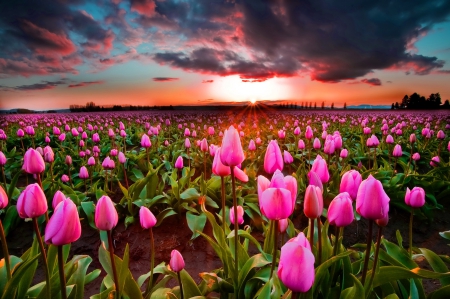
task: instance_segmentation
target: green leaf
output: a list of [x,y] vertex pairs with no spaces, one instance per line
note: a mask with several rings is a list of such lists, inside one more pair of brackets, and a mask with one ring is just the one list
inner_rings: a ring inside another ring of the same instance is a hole
[[196,296],[200,296],[202,295],[195,282],[186,270],[183,269],[180,273],[181,279],[181,280],[183,287],[184,297],[187,298],[191,298]]
[[349,275],[353,278],[352,279],[354,284],[353,287],[348,288],[343,291],[340,296],[340,299],[344,299],[361,298],[365,298],[365,293],[364,288],[359,280],[352,274]]
[[206,223],[207,218],[205,214],[195,215],[191,212],[190,211],[186,213],[186,217],[188,226],[193,233],[191,240],[192,240],[199,236],[199,232],[202,232]]
[[[432,251],[425,248],[420,248],[421,251],[424,256],[435,272],[441,273],[445,273],[449,272],[448,268],[447,267],[440,257]],[[444,278],[440,279],[441,285],[444,286],[450,285],[450,277],[446,278]]]
[[450,240],[450,230],[448,231],[441,232],[439,233],[440,235],[440,236],[446,239]]
[[13,194],[18,180],[23,171],[19,170],[14,176],[10,183],[9,188],[7,192],[7,195],[9,199],[12,199]]
[[200,195],[196,189],[194,188],[188,188],[180,194],[180,198],[184,200],[192,201],[198,199],[198,198]]
[[[417,267],[413,269],[409,270],[403,267],[391,266],[384,266],[379,268],[379,273],[375,276],[373,284],[374,288],[383,284],[392,282],[396,280],[416,278],[421,278],[438,279],[450,277],[450,273],[437,273],[430,271],[424,270]],[[368,271],[367,277],[370,277],[372,271]]]
[[[0,260],[0,294],[2,294],[4,290],[7,280],[7,275],[6,266],[4,262],[4,258]],[[23,260],[18,257],[13,255],[10,255],[10,263],[11,271],[13,272],[15,267],[21,263],[22,261]]]
[[154,226],[158,227],[163,221],[166,218],[173,215],[176,215],[176,212],[172,209],[174,208],[167,208],[158,214],[156,218],[157,220],[157,224]]
[[12,278],[7,282],[2,296],[1,298],[3,299],[7,299],[14,298],[14,296],[18,290],[21,281],[23,277],[33,266],[37,266],[37,259],[40,254],[38,254],[33,257],[28,259],[24,262],[20,263],[14,270],[12,274]]
[[13,228],[17,226],[20,222],[20,218],[18,214],[16,206],[12,205],[7,209],[5,217],[2,223],[4,227],[4,230],[5,236],[8,236],[9,231]]
[[95,206],[93,202],[91,201],[87,202],[81,202],[81,206],[88,220],[89,225],[95,229],[97,229],[97,227],[95,225],[94,217],[95,213]]
[[272,261],[267,259],[265,255],[261,254],[258,254],[253,256],[249,259],[247,261],[241,269],[240,268],[239,275],[239,292],[240,296],[244,297],[244,288],[246,284],[246,282],[251,278],[252,272],[253,274],[256,272],[256,268],[260,268],[265,266],[271,263]]
[[450,286],[448,285],[447,285],[429,294],[428,299],[446,299],[450,298]]

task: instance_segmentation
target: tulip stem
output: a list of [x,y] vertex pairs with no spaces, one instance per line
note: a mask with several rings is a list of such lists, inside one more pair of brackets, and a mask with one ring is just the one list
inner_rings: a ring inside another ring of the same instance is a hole
[[320,215],[317,219],[318,233],[318,265],[320,265],[322,260],[322,248],[321,231],[321,224]]
[[47,298],[51,298],[51,291],[50,278],[48,266],[47,261],[47,257],[43,242],[42,243],[42,238],[40,233],[38,224],[37,219],[36,217],[32,218],[33,226],[33,227],[35,231],[41,253],[42,254],[44,271],[46,279],[46,284]]
[[64,270],[63,250],[63,246],[59,245],[61,246],[57,246],[58,248],[58,259],[59,273],[60,283],[61,293],[62,299],[66,299],[67,298],[66,287],[66,282]]
[[182,271],[180,271],[178,272],[177,273],[178,278],[179,282],[180,288],[181,299],[184,299],[183,288],[181,278],[180,272]]
[[309,236],[311,248],[313,248],[314,240],[314,220],[316,219],[312,218],[311,217],[309,227],[309,231],[310,235]]
[[226,203],[225,192],[225,187],[224,176],[221,176],[221,187],[222,205],[222,224],[224,233],[225,233],[226,225],[226,218],[225,207]]
[[4,189],[5,191],[9,190],[7,188],[7,184],[5,174],[3,167],[3,166],[0,167],[1,168],[2,176],[4,185]]
[[[234,289],[235,297],[237,299],[238,297],[238,275],[239,271],[238,266],[239,268],[238,259],[238,225],[234,225],[235,237],[235,241],[234,248],[235,256],[235,260],[234,267],[235,265],[234,278],[235,285]],[[236,223],[238,220],[238,216],[237,205],[235,180],[234,167],[236,166],[230,166],[231,177],[232,181],[233,206],[234,210],[234,217]]]
[[275,269],[276,260],[277,256],[278,246],[278,234],[277,232],[278,228],[278,224],[279,220],[274,220],[273,230],[274,234],[274,242],[272,262],[270,275],[269,280],[272,278],[273,273]]
[[368,232],[366,248],[365,257],[362,275],[361,281],[362,285],[364,285],[366,277],[369,259],[370,257],[371,246],[372,240],[372,236],[373,220],[369,220],[369,228]]
[[189,148],[187,148],[188,163],[189,170],[190,172],[190,161],[191,163],[190,158]]
[[409,253],[411,259],[412,257],[412,231],[413,221],[414,209],[415,208],[411,207],[411,211],[409,227]]
[[151,251],[151,264],[150,277],[148,283],[146,292],[144,296],[144,298],[148,296],[149,296],[152,286],[153,282],[153,278],[154,262],[154,239],[153,235],[152,228],[149,229],[150,233]]
[[119,280],[118,279],[117,272],[115,264],[114,253],[114,249],[113,245],[112,234],[111,230],[109,230],[107,231],[108,243],[110,255],[111,264],[113,272],[114,280],[116,291],[116,298],[120,298]]
[[2,248],[5,261],[6,270],[7,274],[7,279],[8,281],[12,278],[11,277],[10,258],[5,235],[3,227],[1,220],[0,221],[0,239],[2,244]]
[[378,228],[377,241],[375,253],[374,260],[374,264],[369,284],[369,289],[371,288],[374,278],[377,266],[378,260],[379,251],[382,234],[382,228],[384,227],[379,226]]
[[129,188],[129,186],[127,176],[125,165],[124,163],[123,166],[124,177],[127,189]]

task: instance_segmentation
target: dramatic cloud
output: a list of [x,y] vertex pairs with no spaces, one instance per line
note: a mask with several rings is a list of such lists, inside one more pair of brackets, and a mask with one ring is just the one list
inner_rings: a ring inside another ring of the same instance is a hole
[[12,89],[10,90],[24,91],[28,91],[45,90],[52,89],[59,85],[62,85],[67,84],[67,80],[61,79],[63,80],[51,81],[42,81],[42,83],[38,83],[27,85],[22,85],[10,88]]
[[165,77],[154,77],[152,80],[156,82],[169,82],[179,80],[179,78]]
[[380,79],[376,78],[372,78],[368,79],[362,79],[361,82],[374,86],[381,86],[382,84]]
[[202,83],[212,83],[215,81],[213,80],[203,80]]
[[0,79],[5,77],[77,73],[81,70],[92,73],[102,71],[114,65],[126,63],[130,61],[153,62],[190,72],[223,76],[237,75],[245,82],[261,82],[270,78],[300,76],[323,82],[358,81],[375,70],[395,70],[417,75],[446,74],[444,61],[438,57],[447,51],[435,52],[436,56],[427,56],[415,49],[415,42],[424,37],[440,23],[447,21],[450,15],[450,1],[397,0],[387,5],[385,1],[360,2],[351,0],[333,1],[320,0],[316,1],[220,0],[158,0],[100,1],[76,0],[66,1],[40,0],[37,6],[33,0],[3,1],[0,11]]
[[80,87],[81,87],[97,84],[102,84],[105,82],[103,81],[89,81],[85,82],[81,82],[76,84],[72,84],[68,85],[69,88]]

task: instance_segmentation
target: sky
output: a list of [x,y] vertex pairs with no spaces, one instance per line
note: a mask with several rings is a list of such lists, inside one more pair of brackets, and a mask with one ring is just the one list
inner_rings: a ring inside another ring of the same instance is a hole
[[364,104],[389,105],[415,92],[425,96],[439,92],[443,101],[450,98],[450,0],[395,0],[390,1],[330,0],[270,0],[220,1],[216,0],[6,0],[0,2],[0,109],[25,108],[39,110],[68,108],[72,104],[83,105],[91,101],[98,105],[205,105],[255,101],[296,103],[309,102],[335,106]]

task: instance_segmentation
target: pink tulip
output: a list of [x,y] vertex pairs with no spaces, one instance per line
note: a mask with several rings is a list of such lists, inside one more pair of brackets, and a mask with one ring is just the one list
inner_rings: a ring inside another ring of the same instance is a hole
[[222,143],[220,154],[220,158],[222,163],[227,166],[235,166],[242,163],[245,159],[243,150],[241,144],[240,138],[238,133],[234,127],[230,126],[228,130],[226,130],[223,138]]
[[62,142],[64,141],[66,136],[65,137],[65,133],[63,133],[59,135],[58,139],[61,143]]
[[171,258],[169,264],[171,269],[175,272],[179,272],[183,270],[185,266],[185,263],[183,258],[179,251],[174,249],[171,253]]
[[0,186],[0,210],[5,208],[8,204],[8,197],[5,191],[1,185]]
[[64,183],[70,182],[69,181],[69,177],[65,174],[64,173],[61,177],[61,181]]
[[123,152],[119,152],[118,155],[118,157],[119,163],[124,164],[125,164],[127,159],[126,158],[125,154]]
[[276,140],[272,140],[269,144],[266,151],[264,161],[264,168],[267,173],[271,174],[275,172],[277,170],[283,170],[284,165],[282,156],[281,151]]
[[185,148],[190,148],[191,146],[191,144],[189,138],[186,138],[185,141]]
[[66,199],[66,196],[61,191],[57,190],[54,195],[52,201],[52,208],[55,209],[58,204]]
[[339,191],[340,193],[345,192],[347,192],[353,200],[356,200],[358,191],[358,189],[362,181],[362,179],[361,175],[358,171],[354,170],[348,170],[342,177]]
[[58,246],[69,244],[79,239],[81,235],[81,225],[78,212],[76,206],[70,198],[68,198],[59,203],[55,209],[53,214],[48,223],[45,229],[45,242],[48,244],[52,244]]
[[98,133],[94,133],[92,136],[92,139],[94,143],[98,143],[100,142],[100,138]]
[[[243,218],[244,214],[244,212],[243,207],[238,205],[237,207],[238,221],[238,225],[239,225],[243,224],[244,220]],[[230,211],[229,215],[230,221],[231,223],[235,225],[234,212],[235,211]]]
[[295,128],[293,133],[295,134],[293,135],[297,135],[296,136],[301,134],[301,131],[299,127],[297,127]]
[[319,139],[317,138],[315,138],[313,142],[313,148],[317,150],[321,148],[321,143]]
[[118,155],[118,150],[116,149],[111,149],[110,151],[110,155],[114,157]]
[[50,163],[52,163],[54,160],[54,153],[51,147],[50,146],[46,146],[43,151],[44,155],[44,161]]
[[385,192],[382,185],[380,181],[376,180],[372,175],[370,175],[366,180],[362,181],[358,190],[356,202],[356,209],[359,214],[368,219],[373,220],[380,219],[384,217],[388,213],[389,209],[389,203],[390,199]]
[[317,174],[320,178],[322,182],[322,183],[326,183],[329,181],[330,177],[328,170],[327,164],[325,160],[319,155],[318,154],[316,158],[314,161],[312,166],[311,171],[318,173]]
[[329,223],[338,227],[344,227],[352,223],[354,219],[354,216],[352,203],[352,199],[347,192],[342,192],[335,197],[331,202],[328,209],[328,215],[327,215]]
[[240,181],[245,183],[248,182],[248,177],[243,170],[238,167],[235,167],[234,172],[235,170],[235,175],[236,179],[240,180]]
[[231,171],[230,172],[230,167],[223,164],[221,161],[220,157],[221,147],[218,147],[216,151],[216,154],[213,161],[212,170],[213,174],[224,177],[225,176],[230,175]]
[[309,140],[313,138],[313,132],[310,126],[308,125],[306,128],[305,134],[305,138]]
[[38,217],[44,214],[48,210],[47,201],[45,195],[40,187],[36,182],[27,186],[22,192],[19,196],[16,207],[19,215],[22,218],[33,218]]
[[214,135],[215,132],[214,127],[210,126],[209,128],[208,126],[208,134],[210,135]]
[[392,136],[390,135],[389,134],[386,138],[386,143],[389,144],[393,144],[394,142],[394,140]]
[[412,158],[415,162],[416,161],[420,160],[420,154],[417,152],[413,154]]
[[186,129],[185,127],[184,136],[190,136],[191,134],[190,135],[190,131],[187,127]]
[[305,193],[304,202],[304,213],[308,218],[313,219],[317,218],[322,214],[323,208],[323,203],[322,190],[318,187],[313,185],[309,185],[306,189]]
[[310,249],[302,246],[297,242],[287,242],[281,249],[281,253],[277,272],[278,276],[285,286],[295,292],[305,293],[310,290],[314,282],[315,276],[314,263],[315,259]]
[[71,130],[71,134],[75,137],[76,137],[80,134],[79,133],[76,128],[72,128]]
[[256,149],[256,146],[254,141],[252,138],[249,143],[248,150],[253,151],[257,150]]
[[21,138],[24,137],[24,131],[22,129],[18,129],[17,132],[17,137]]
[[393,150],[392,156],[394,157],[398,157],[397,158],[402,156],[402,149],[400,144],[396,144]]
[[88,166],[93,166],[97,163],[96,162],[94,157],[90,157],[87,162]]
[[441,130],[439,130],[436,136],[438,140],[439,139],[440,140],[444,140],[445,138],[445,133]]
[[84,166],[83,165],[80,169],[79,176],[81,179],[87,179],[89,178],[89,174],[87,168]]
[[283,153],[284,163],[289,164],[291,164],[294,160],[294,159],[290,153],[287,151],[285,149]]
[[431,158],[430,165],[433,167],[437,167],[439,165],[440,161],[440,160],[439,156],[435,156]]
[[344,159],[347,158],[348,154],[348,150],[346,149],[342,149],[340,153],[340,157]]
[[208,150],[208,143],[206,139],[207,138],[203,138],[201,141],[200,146],[200,150],[204,152],[207,152]]
[[297,195],[297,182],[295,178],[291,176],[284,177],[280,170],[276,170],[272,177],[271,181],[262,176],[258,176],[258,195],[261,211],[268,219],[277,220],[288,218],[292,213],[294,209]]
[[217,147],[216,145],[212,144],[209,146],[209,152],[211,157],[214,157],[216,153]]
[[380,219],[375,220],[375,222],[379,227],[383,227],[387,226],[389,220],[389,216],[387,212],[384,217]]
[[7,160],[5,155],[1,150],[0,153],[0,166],[4,166],[6,164]]
[[118,215],[113,202],[109,197],[104,195],[99,199],[95,208],[95,223],[96,227],[100,230],[108,231],[113,229],[117,225],[118,221]]
[[30,174],[38,174],[42,173],[45,169],[45,163],[41,154],[36,150],[32,148],[29,148],[25,154],[24,156],[22,169],[26,172]]
[[342,137],[340,135],[338,131],[337,131],[333,133],[334,143],[335,149],[337,150],[341,149],[343,144]]
[[72,157],[70,155],[66,155],[65,160],[65,164],[70,165],[72,164]]
[[301,138],[298,142],[298,149],[300,150],[304,150],[305,148],[305,144],[303,140]]
[[141,206],[139,213],[140,223],[142,228],[147,229],[149,229],[155,226],[157,222],[157,220],[153,213],[146,207],[145,206]]
[[374,135],[372,135],[372,136],[368,138],[366,143],[367,147],[372,148],[374,148],[378,146],[379,145],[379,141],[377,137]]
[[258,145],[260,145],[262,142],[261,138],[259,137],[258,136],[255,140],[255,143]]
[[151,143],[150,139],[148,135],[144,133],[141,138],[141,146],[145,148],[149,148],[151,147]]
[[308,239],[306,237],[303,232],[301,232],[295,237],[290,239],[287,243],[289,242],[293,242],[298,244],[299,245],[308,249],[311,250],[311,246]]
[[278,132],[278,136],[280,139],[284,139],[286,134],[285,135],[285,131],[283,130],[279,130]]
[[181,169],[184,167],[183,164],[183,160],[182,156],[179,156],[176,161],[174,166],[176,167],[174,168]]
[[419,187],[415,187],[411,190],[407,187],[406,193],[405,196],[405,203],[409,206],[413,207],[414,208],[421,208],[425,203],[425,192],[423,188]]
[[413,132],[410,136],[409,141],[410,139],[410,143],[415,143],[417,139],[415,134]]
[[278,231],[283,234],[287,229],[289,222],[288,224],[288,219],[280,219],[278,222]]

